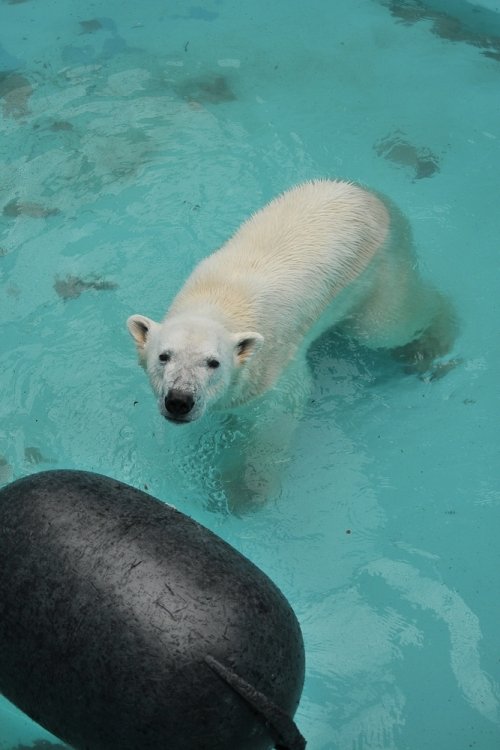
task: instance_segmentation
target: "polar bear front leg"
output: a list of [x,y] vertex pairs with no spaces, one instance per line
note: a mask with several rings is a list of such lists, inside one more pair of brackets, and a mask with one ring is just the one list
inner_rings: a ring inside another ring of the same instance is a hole
[[286,438],[283,432],[284,427],[291,434],[294,430],[289,417],[283,415],[285,419],[274,434],[250,418],[232,414],[228,426],[231,436],[231,445],[226,447],[217,461],[217,470],[218,484],[223,494],[229,511],[237,515],[242,515],[256,509],[271,500],[276,500],[280,495],[282,473],[288,461]]
[[221,488],[224,493],[229,511],[240,514],[256,509],[266,502],[280,498],[282,478],[290,459],[290,448],[312,387],[312,376],[304,358],[295,361],[273,389],[255,403],[231,414],[226,421],[226,445],[217,461],[217,470]]

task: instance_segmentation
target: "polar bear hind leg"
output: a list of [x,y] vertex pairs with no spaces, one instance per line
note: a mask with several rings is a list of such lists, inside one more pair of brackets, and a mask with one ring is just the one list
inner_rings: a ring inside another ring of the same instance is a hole
[[[434,289],[435,299],[435,313],[428,325],[416,338],[406,344],[392,348],[391,354],[395,360],[402,364],[406,372],[419,374],[430,373],[433,380],[433,374],[444,371],[441,365],[436,364],[436,361],[448,354],[453,345],[457,331],[457,320],[451,303],[445,296]],[[451,366],[458,365],[460,360],[451,360]],[[447,371],[451,369],[448,362]]]
[[372,265],[365,273],[365,283],[370,291],[341,325],[342,330],[371,348],[388,350],[410,372],[423,373],[432,369],[434,361],[446,355],[452,347],[457,333],[457,321],[451,302],[420,275],[409,224],[403,214],[391,202],[385,201],[390,214],[390,233],[385,245],[381,247]]

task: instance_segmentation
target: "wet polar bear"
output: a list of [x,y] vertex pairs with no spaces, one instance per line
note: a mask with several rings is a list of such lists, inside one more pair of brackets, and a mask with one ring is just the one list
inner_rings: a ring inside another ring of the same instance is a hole
[[302,184],[281,195],[247,220],[225,245],[198,264],[173,301],[161,324],[141,315],[131,315],[126,324],[137,346],[140,361],[147,372],[162,415],[172,423],[186,424],[200,419],[208,410],[232,411],[270,393],[264,408],[256,411],[256,421],[265,422],[263,431],[248,421],[244,429],[253,436],[242,443],[242,456],[235,449],[227,465],[231,479],[224,482],[227,494],[258,496],[271,490],[259,467],[278,451],[277,432],[285,442],[308,394],[306,352],[312,341],[327,329],[335,325],[368,347],[391,350],[421,371],[426,369],[435,357],[445,354],[451,346],[454,328],[449,306],[441,294],[422,279],[417,269],[408,224],[396,208],[365,189],[345,181],[318,180]]

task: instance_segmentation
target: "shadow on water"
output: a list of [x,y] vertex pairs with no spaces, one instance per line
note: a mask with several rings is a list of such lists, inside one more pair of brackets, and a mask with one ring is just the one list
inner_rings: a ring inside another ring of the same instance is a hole
[[102,279],[98,276],[92,276],[85,279],[77,276],[69,275],[63,279],[57,278],[54,283],[54,288],[59,297],[66,301],[66,300],[78,298],[83,292],[88,290],[103,291],[109,291],[117,288],[119,284]]
[[26,76],[14,70],[0,70],[0,99],[2,99],[2,107],[3,115],[7,118],[21,119],[30,114],[28,103],[33,91],[32,85]]
[[407,168],[413,171],[414,180],[425,178],[429,178],[440,171],[439,162],[439,158],[429,149],[425,147],[417,147],[408,140],[403,132],[397,130],[375,143],[373,147],[377,155],[401,167]]
[[362,389],[367,387],[399,380],[406,377],[417,377],[424,382],[438,381],[464,362],[464,358],[454,357],[433,362],[430,368],[420,371],[418,366],[410,366],[401,350],[408,348],[408,355],[411,361],[411,344],[394,351],[367,348],[337,330],[333,329],[326,332],[314,342],[308,350],[307,359],[316,381],[328,374],[342,378],[355,376],[358,384]]
[[479,49],[484,56],[491,58],[500,62],[500,22],[498,14],[470,3],[463,0],[457,0],[451,4],[448,0],[435,0],[428,2],[421,0],[381,0],[382,4],[389,9],[392,16],[399,22],[409,26],[420,22],[430,21],[429,30],[435,35],[446,41],[466,43]]
[[233,91],[227,78],[219,74],[212,74],[210,73],[203,76],[188,78],[175,84],[174,89],[179,97],[189,102],[210,103],[217,104],[236,100],[236,96]]

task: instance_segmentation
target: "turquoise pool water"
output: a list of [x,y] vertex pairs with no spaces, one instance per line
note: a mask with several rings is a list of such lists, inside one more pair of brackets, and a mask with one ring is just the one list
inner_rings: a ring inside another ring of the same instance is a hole
[[[32,0],[1,0],[0,5],[0,483],[47,468],[79,468],[102,472],[150,491],[210,527],[263,568],[288,596],[302,624],[307,656],[306,683],[296,719],[312,750],[496,750],[500,744],[499,385],[500,7],[498,3],[350,0],[203,2]],[[452,297],[460,318],[460,334],[452,355],[460,364],[432,381],[402,375],[384,358],[329,336],[310,352],[316,386],[300,427],[279,499],[240,519],[211,504],[185,471],[184,438],[161,419],[125,328],[126,316],[137,311],[158,319],[194,264],[226,239],[249,213],[292,184],[318,176],[353,179],[388,194],[406,212],[412,224],[424,273]],[[52,738],[0,698],[0,749],[5,750]]]

